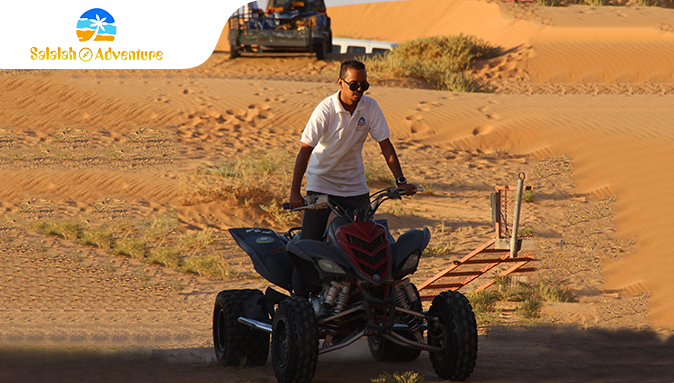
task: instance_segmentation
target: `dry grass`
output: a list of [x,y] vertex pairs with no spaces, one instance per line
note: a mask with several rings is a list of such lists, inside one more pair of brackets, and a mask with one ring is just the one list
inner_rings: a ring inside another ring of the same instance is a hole
[[136,259],[145,260],[146,249],[145,247],[146,243],[143,239],[139,238],[125,238],[115,242],[112,248],[112,252],[115,254],[127,256]]
[[223,234],[210,229],[179,234],[177,230],[178,224],[177,216],[173,211],[138,222],[126,220],[119,220],[100,224],[93,228],[82,230],[83,225],[74,221],[40,221],[29,226],[45,235],[55,235],[85,246],[95,246],[104,250],[108,250],[111,254],[140,260],[146,263],[159,265],[202,276],[226,279],[248,277],[248,274],[242,274],[230,268],[223,258],[215,254],[223,250],[224,243]]
[[443,256],[447,255],[455,250],[455,247],[452,242],[443,244],[443,242],[432,247],[427,247],[424,251],[422,256],[429,256],[433,257],[438,256]]
[[77,240],[79,232],[79,223],[74,221],[39,221],[30,226],[42,234],[47,235],[55,235],[63,238],[69,240]]
[[220,257],[214,256],[193,256],[184,260],[181,266],[181,270],[187,273],[191,273],[207,277],[225,279],[237,278],[239,275],[235,270],[228,269],[225,263]]
[[392,77],[417,77],[425,79],[436,89],[441,90],[464,92],[480,92],[490,90],[477,78],[468,73],[476,60],[493,58],[501,54],[502,48],[494,47],[474,36],[459,35],[457,36],[442,36],[423,38],[403,43],[397,46],[388,54],[364,59],[368,72],[376,76],[381,75]]
[[396,372],[392,374],[385,372],[379,375],[379,377],[371,379],[372,383],[424,383],[424,376],[418,373],[411,371],[407,371],[402,373]]
[[272,222],[284,223],[298,218],[298,214],[291,214],[280,210],[281,202],[286,200],[289,192],[294,166],[293,154],[287,152],[279,151],[274,153],[268,152],[256,152],[235,161],[228,162],[215,166],[200,166],[192,173],[180,175],[180,190],[183,205],[189,205],[223,199],[247,206],[267,215]]
[[178,268],[181,262],[180,257],[181,252],[178,248],[172,247],[159,247],[154,250],[150,251],[147,260],[149,263],[156,264],[172,268]]
[[108,229],[96,229],[89,231],[84,231],[80,237],[77,243],[84,245],[89,245],[104,249],[110,249],[111,245],[112,232]]

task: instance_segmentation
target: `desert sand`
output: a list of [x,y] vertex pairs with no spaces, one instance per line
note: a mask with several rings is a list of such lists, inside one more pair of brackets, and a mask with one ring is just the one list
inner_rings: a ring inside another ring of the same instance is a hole
[[[503,307],[500,325],[480,329],[478,362],[470,381],[528,382],[541,381],[669,381],[674,374],[671,331],[674,327],[674,264],[667,244],[674,215],[671,199],[674,132],[670,129],[674,91],[674,10],[660,8],[571,6],[555,9],[507,2],[418,0],[329,8],[335,36],[403,42],[418,37],[465,33],[504,47],[503,56],[476,64],[475,73],[493,86],[495,93],[459,93],[436,91],[420,79],[377,79],[368,94],[376,99],[386,115],[406,176],[430,192],[406,199],[385,214],[395,235],[411,228],[428,227],[432,233],[431,246],[448,246],[448,255],[425,257],[411,280],[418,285],[494,236],[488,198],[495,185],[514,185],[519,171],[527,174],[526,183],[535,187],[534,205],[526,217],[535,229],[537,272],[530,278],[546,278],[571,288],[579,299],[576,303],[545,303],[540,320],[523,323],[511,307]],[[0,73],[0,258],[0,381],[275,381],[271,365],[250,369],[222,368],[212,362],[211,317],[214,298],[221,289],[268,287],[266,281],[256,277],[247,256],[236,247],[225,230],[235,227],[269,227],[282,232],[299,220],[280,225],[259,209],[221,198],[186,203],[182,178],[199,167],[268,152],[291,160],[299,146],[299,135],[316,103],[336,91],[336,74],[329,70],[345,56],[330,54],[326,63],[304,54],[250,55],[233,60],[219,47],[204,65],[185,71],[5,71]],[[178,223],[176,235],[213,229],[217,240],[213,251],[242,277],[230,279],[198,277],[55,236],[42,235],[29,227],[39,220],[78,220],[90,226],[145,218],[174,213]],[[416,371],[437,382],[425,351],[417,361],[402,365],[373,362],[365,344],[321,356],[314,382],[368,382],[384,371]],[[375,144],[365,147],[365,163],[376,168],[385,166]],[[104,201],[114,201],[118,209],[96,210]]]

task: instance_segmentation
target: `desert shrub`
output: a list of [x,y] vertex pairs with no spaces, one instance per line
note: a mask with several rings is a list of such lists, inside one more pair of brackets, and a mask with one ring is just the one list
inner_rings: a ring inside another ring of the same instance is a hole
[[532,237],[534,232],[533,233],[533,228],[529,227],[518,228],[518,237]]
[[223,279],[236,278],[239,274],[235,271],[227,269],[225,262],[220,257],[214,256],[192,256],[185,259],[182,264],[181,270],[185,272],[213,278],[219,278]]
[[499,322],[500,310],[496,310],[496,303],[499,298],[498,292],[484,290],[479,292],[470,292],[466,294],[466,297],[469,301],[473,309],[476,321],[479,326],[489,326],[497,324]]
[[479,292],[470,292],[466,294],[466,297],[469,301],[475,313],[489,312],[493,312],[495,309],[495,303],[499,300],[499,296],[498,292],[491,291],[483,290]]
[[173,216],[169,214],[164,216],[158,216],[154,217],[145,224],[145,228],[143,232],[143,237],[145,241],[159,243],[160,245],[168,239],[168,235],[178,229],[178,222],[177,215]]
[[274,199],[268,204],[259,204],[260,208],[271,216],[274,221],[280,224],[284,224],[292,220],[300,218],[299,212],[290,212],[283,209],[281,204]]
[[437,189],[433,183],[423,183],[419,185],[423,190],[423,194],[433,196],[437,194]]
[[84,245],[89,245],[98,247],[104,249],[109,249],[111,245],[111,231],[107,229],[96,229],[98,230],[84,231],[80,237],[78,243]]
[[423,78],[435,88],[441,90],[468,92],[475,92],[489,90],[476,78],[464,72],[473,68],[474,60],[493,58],[501,54],[501,47],[494,47],[474,36],[460,35],[455,36],[442,36],[422,38],[400,44],[387,54],[370,58],[364,60],[370,72],[400,77],[411,76]]
[[369,161],[364,164],[364,174],[366,179],[366,183],[371,186],[375,183],[379,183],[394,184],[395,180],[388,169],[378,163],[374,163],[373,161]]
[[157,264],[173,268],[177,268],[180,263],[180,250],[174,247],[160,247],[155,249],[150,252],[147,258],[147,263]]
[[510,276],[496,278],[494,285],[498,287],[498,300],[503,301],[509,301],[522,302],[534,295],[534,290],[532,286],[526,283],[518,282],[513,285],[512,280]]
[[63,222],[53,221],[41,221],[34,224],[33,226],[36,230],[42,234],[47,235],[55,235],[63,238],[69,240],[75,240],[78,238],[79,228],[79,223],[74,221],[67,221]]
[[540,317],[540,313],[542,305],[540,298],[536,297],[531,297],[524,301],[523,305],[518,308],[517,311],[521,316],[527,319],[532,319]]
[[541,280],[536,282],[533,286],[536,293],[539,297],[545,301],[556,302],[576,302],[577,299],[574,293],[569,289],[565,287],[561,286],[552,286]]
[[294,164],[290,153],[280,152],[270,153],[258,152],[249,156],[215,166],[205,165],[198,167],[193,173],[180,175],[180,193],[183,204],[193,204],[207,202],[219,199],[233,199],[248,206],[268,205],[271,200],[285,201],[291,183]]
[[119,255],[123,255],[131,257],[131,258],[145,260],[145,246],[146,244],[144,240],[140,238],[124,238],[115,242],[112,249],[112,252]]
[[378,378],[371,379],[371,383],[423,383],[424,379],[424,376],[412,371],[408,371],[402,373],[396,372],[392,374],[385,372],[380,374]]
[[434,246],[428,247],[425,249],[422,256],[442,256],[446,255],[455,249],[455,248],[452,242],[446,244],[441,243]]
[[532,190],[524,190],[522,193],[522,202],[525,203],[533,203],[533,201],[534,195]]
[[538,0],[536,1],[539,6],[550,6],[554,7],[559,6],[565,6],[566,4],[567,3],[563,0]]
[[636,0],[636,5],[640,6],[644,6],[651,7],[659,6],[659,0]]
[[212,244],[215,240],[215,233],[211,228],[207,228],[201,231],[196,231],[184,234],[180,237],[179,241],[179,245],[180,249],[185,250],[191,250],[195,253],[202,249],[207,247]]

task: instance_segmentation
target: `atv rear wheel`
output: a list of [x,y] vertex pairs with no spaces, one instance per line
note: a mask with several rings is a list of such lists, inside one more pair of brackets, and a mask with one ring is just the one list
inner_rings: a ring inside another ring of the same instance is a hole
[[429,326],[428,335],[428,344],[443,348],[438,352],[431,352],[430,357],[434,370],[440,378],[455,381],[462,381],[467,379],[473,371],[476,363],[478,344],[477,327],[472,307],[464,295],[455,291],[446,291],[435,297],[429,311],[430,315],[439,319],[438,327]]
[[307,383],[311,381],[316,370],[318,355],[318,332],[317,321],[313,309],[307,299],[294,296],[281,302],[274,316],[272,338],[272,361],[274,370],[279,383]]
[[[370,352],[373,358],[378,361],[412,361],[418,358],[422,350],[402,346],[392,342],[380,336],[370,336],[368,339],[368,344]],[[422,312],[422,303],[417,289],[415,285],[410,282],[417,297],[416,301],[412,303],[411,310],[418,312]],[[416,341],[416,339],[412,333],[406,332],[400,332],[398,333],[410,340]]]
[[244,315],[244,303],[249,299],[255,296],[262,295],[262,291],[250,289],[246,290],[225,290],[220,292],[216,298],[213,317],[213,338],[217,361],[225,366],[257,366],[266,364],[269,352],[269,334],[251,328],[239,322],[238,318]]

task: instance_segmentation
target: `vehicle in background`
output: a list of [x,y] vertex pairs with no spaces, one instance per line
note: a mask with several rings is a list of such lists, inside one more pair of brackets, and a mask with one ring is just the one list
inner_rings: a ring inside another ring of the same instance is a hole
[[344,38],[332,38],[332,53],[349,54],[383,54],[388,52],[398,45],[397,43],[384,41],[368,40]]
[[332,44],[332,36],[330,20],[326,13],[326,7],[323,0],[269,0],[266,11],[261,11],[248,6],[240,9],[231,16],[228,23],[229,29],[228,38],[230,45],[230,54],[232,58],[239,57],[242,52],[261,52],[265,51],[296,52],[311,52],[316,54],[317,59],[324,60]]

